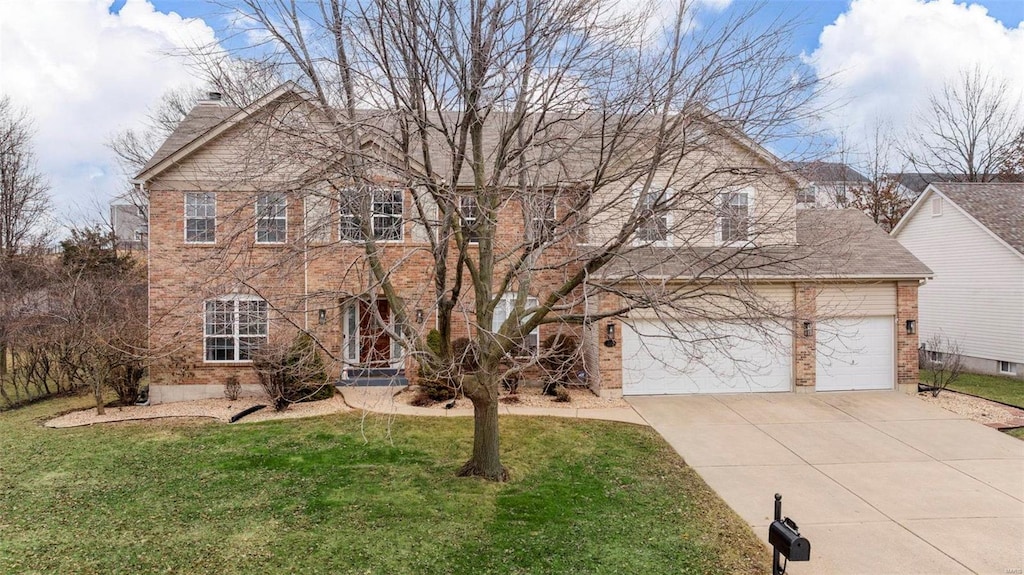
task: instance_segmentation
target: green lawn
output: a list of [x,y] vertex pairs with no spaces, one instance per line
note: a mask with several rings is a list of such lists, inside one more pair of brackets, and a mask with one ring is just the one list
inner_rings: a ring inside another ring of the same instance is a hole
[[[1024,381],[1007,377],[966,373],[962,373],[955,382],[949,385],[948,389],[971,394],[1024,408]],[[923,371],[921,380],[926,381],[926,375]]]
[[351,415],[231,426],[197,420],[162,420],[62,430],[43,429],[38,422],[59,411],[88,404],[88,399],[59,399],[0,413],[0,573],[575,573],[766,573],[770,554],[738,517],[650,429],[606,422],[510,417],[502,419],[504,457],[514,479],[504,485],[452,476],[471,446],[471,421],[460,418],[397,418],[389,427],[384,419]]

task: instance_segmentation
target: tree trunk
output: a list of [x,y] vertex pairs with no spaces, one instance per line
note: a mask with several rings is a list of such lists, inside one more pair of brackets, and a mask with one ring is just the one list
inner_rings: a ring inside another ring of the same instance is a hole
[[459,470],[458,476],[478,476],[493,481],[506,481],[509,476],[500,461],[497,386],[479,382],[476,377],[467,377],[464,388],[474,407],[474,442],[472,456]]
[[97,414],[101,416],[105,414],[105,408],[103,403],[102,390],[102,386],[100,381],[93,381],[93,387],[94,397],[96,406]]

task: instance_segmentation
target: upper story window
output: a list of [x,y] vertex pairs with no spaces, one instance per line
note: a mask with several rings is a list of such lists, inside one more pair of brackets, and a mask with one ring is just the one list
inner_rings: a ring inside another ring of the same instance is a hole
[[315,244],[329,243],[331,239],[331,198],[317,193],[311,193],[305,197],[305,234],[307,242]]
[[719,219],[720,239],[722,243],[742,242],[749,240],[751,192],[747,190],[733,192],[726,192],[720,195]]
[[543,238],[552,234],[557,222],[557,195],[554,193],[538,193],[529,199],[528,211],[531,215],[530,222],[534,238]]
[[942,202],[942,198],[936,196],[931,199],[931,213],[933,217],[941,216],[943,207]]
[[812,185],[797,190],[796,201],[797,203],[812,204],[816,204],[816,186]]
[[284,193],[263,193],[257,195],[256,206],[256,243],[282,243],[286,241],[287,231],[287,201]]
[[469,242],[474,243],[479,242],[479,231],[478,226],[479,212],[476,198],[472,196],[461,196],[459,208],[462,216],[462,225],[464,236]]
[[369,197],[361,196],[357,190],[343,190],[340,211],[340,238],[344,241],[363,241],[359,212],[365,212],[367,206],[362,201],[369,200],[371,230],[375,240],[388,241],[399,241],[403,240],[404,216],[404,190],[376,188],[370,193]]
[[389,241],[401,241],[403,237],[403,190],[389,189],[377,189],[373,191],[372,204],[372,227],[375,239]]
[[[495,308],[492,323],[492,332],[497,333],[508,318],[515,306],[516,297],[516,293],[505,293]],[[537,354],[539,345],[539,326],[532,330],[529,334],[525,334],[522,346],[514,355],[521,356],[533,356]],[[526,309],[538,307],[538,299],[531,296],[526,298]]]
[[216,201],[215,194],[210,192],[187,192],[185,196],[185,241],[189,243],[215,243],[216,216]]
[[208,362],[233,361],[251,361],[253,351],[268,341],[268,311],[267,302],[259,298],[248,296],[230,296],[221,299],[205,301],[204,313],[204,359]]
[[638,217],[645,218],[638,226],[636,232],[636,240],[641,243],[654,242],[668,242],[669,215],[664,207],[658,208],[659,201],[664,201],[670,192],[668,190],[662,191],[649,190],[640,193],[637,199],[637,207]]

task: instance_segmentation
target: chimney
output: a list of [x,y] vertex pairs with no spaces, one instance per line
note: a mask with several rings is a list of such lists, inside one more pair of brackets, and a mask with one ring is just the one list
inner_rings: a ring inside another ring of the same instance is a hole
[[207,105],[218,106],[222,105],[222,92],[211,91],[206,93],[206,98],[199,101],[198,103],[201,105]]

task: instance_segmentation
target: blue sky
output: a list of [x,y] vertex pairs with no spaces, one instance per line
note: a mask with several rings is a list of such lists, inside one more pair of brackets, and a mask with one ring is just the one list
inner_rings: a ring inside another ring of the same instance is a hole
[[[125,179],[104,144],[116,131],[143,126],[148,110],[167,89],[197,83],[191,71],[173,54],[191,43],[224,42],[225,8],[197,0],[0,0],[0,91],[35,116],[38,162],[49,179],[60,223],[96,219],[111,198],[124,189]],[[928,94],[959,69],[976,64],[1007,80],[1011,88],[1024,95],[1024,0],[770,0],[761,15],[762,19],[797,17],[801,23],[793,47],[820,77],[830,77],[829,98],[837,104],[831,113],[822,115],[820,129],[843,133],[854,146],[866,147],[866,129],[883,120],[897,132],[909,129],[914,114]],[[747,0],[698,0],[707,11],[749,8]]]

